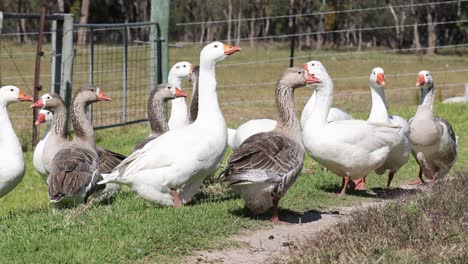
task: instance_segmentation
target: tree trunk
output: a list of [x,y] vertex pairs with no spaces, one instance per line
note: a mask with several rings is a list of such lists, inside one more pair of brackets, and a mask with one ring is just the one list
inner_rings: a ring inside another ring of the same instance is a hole
[[241,32],[242,24],[241,20],[242,16],[242,1],[239,1],[238,19],[237,24],[236,41],[236,46],[239,46],[240,44]]
[[428,43],[427,54],[430,55],[434,55],[436,51],[435,47],[437,43],[437,36],[436,27],[435,23],[437,22],[437,17],[436,19],[435,11],[433,14],[433,7],[427,9],[427,17]]
[[[417,11],[414,6],[411,9],[411,14],[414,19],[413,28],[413,44],[412,46],[415,50],[415,52],[418,56],[421,52],[421,46],[419,32],[419,28],[418,24],[419,20],[419,15]],[[413,5],[414,0],[412,0],[411,3]]]
[[224,9],[224,13],[228,20],[227,38],[227,43],[231,43],[231,38],[232,20],[232,1],[230,0],[228,0],[228,10],[227,15]]
[[[324,37],[323,34],[319,34],[317,35],[316,50],[320,50],[322,46],[324,41]],[[324,16],[322,15],[320,15],[319,20],[318,30],[319,32],[323,32],[325,31],[324,24]],[[326,4],[326,0],[322,0],[322,5],[321,10],[322,12],[325,11]]]
[[[81,15],[79,21],[80,24],[85,24],[88,22],[89,12],[89,4],[90,4],[89,0],[82,0],[81,11]],[[78,45],[85,45],[87,41],[87,33],[85,28],[84,27],[80,27],[78,33],[78,41],[77,39]]]
[[[250,22],[249,39],[251,48],[252,47],[254,47],[255,41],[254,43],[255,31],[256,31],[255,26],[255,20],[251,20]],[[251,12],[251,17],[255,17],[256,12],[255,3],[252,3]]]

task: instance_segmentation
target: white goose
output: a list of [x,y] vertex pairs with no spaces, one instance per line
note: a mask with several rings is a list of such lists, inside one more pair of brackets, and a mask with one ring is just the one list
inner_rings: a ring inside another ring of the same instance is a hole
[[104,180],[99,183],[113,182],[130,185],[134,191],[144,198],[164,205],[178,207],[190,201],[198,191],[204,179],[214,173],[225,152],[227,143],[227,131],[226,124],[218,103],[216,78],[215,74],[217,62],[240,50],[240,48],[226,45],[220,42],[214,42],[205,46],[201,52],[200,59],[199,88],[199,109],[197,119],[191,124],[179,129],[169,131],[149,143],[143,148],[135,152],[125,160],[109,175],[104,175]]
[[[372,70],[369,78],[369,82],[371,90],[372,100],[372,106],[368,121],[375,123],[380,123],[397,126],[400,126],[399,137],[391,147],[389,155],[384,164],[375,170],[377,174],[381,175],[389,170],[387,185],[387,187],[390,187],[392,179],[397,171],[408,162],[410,151],[411,153],[411,144],[409,140],[409,126],[407,122],[404,118],[395,115],[389,116],[387,110],[384,89],[385,84],[384,71],[381,67],[377,67]],[[364,181],[363,179],[361,188],[357,185],[355,189],[364,189]]]
[[[177,98],[171,101],[171,110],[170,117],[168,123],[169,129],[171,130],[183,127],[189,124],[188,110],[185,98]],[[192,70],[192,64],[188,62],[184,61],[183,62],[179,62],[173,65],[168,75],[168,83],[182,90],[182,81],[190,77]]]
[[9,118],[7,107],[10,103],[21,101],[32,101],[32,98],[24,93],[16,86],[8,85],[0,88],[0,144],[1,148],[0,153],[0,198],[4,196],[14,189],[19,184],[23,178],[25,170],[24,158],[21,145],[15,133]]
[[[42,138],[36,145],[33,155],[33,165],[36,170],[42,177],[45,183],[46,181],[47,183],[48,172],[46,169],[42,159],[43,158],[43,154],[44,144],[46,142],[49,135],[49,131],[46,131],[46,132]],[[43,109],[41,109],[38,114],[37,120],[35,122],[36,127],[42,123],[46,123],[49,126],[52,122],[53,118],[53,113],[50,111]]]
[[316,84],[317,98],[312,112],[310,117],[306,122],[302,132],[305,147],[309,154],[318,162],[337,175],[343,177],[341,194],[345,194],[349,180],[363,178],[369,173],[382,165],[385,161],[390,151],[390,147],[399,137],[398,132],[400,128],[384,124],[376,124],[362,120],[342,120],[328,123],[327,118],[333,99],[333,82],[325,69],[321,63],[318,62],[313,65],[307,66],[309,72],[319,79],[322,83]]
[[[253,120],[250,120],[241,125],[238,129],[233,140],[233,148],[236,148],[240,146],[244,140],[255,134],[262,132],[267,132],[272,130],[276,127],[277,121],[270,119],[257,119]],[[303,110],[301,117],[301,127],[304,127],[306,120],[310,117],[313,110],[316,98],[316,94],[315,90],[311,97],[308,101]],[[327,117],[327,121],[331,122],[339,120],[347,120],[354,119],[350,115],[343,111],[337,108],[331,108],[329,113]],[[310,61],[304,65],[305,69],[308,65],[315,65],[317,61]]]
[[424,70],[419,72],[416,85],[421,87],[421,99],[420,104],[414,117],[409,121],[410,133],[410,138],[412,145],[412,154],[416,159],[420,167],[419,176],[419,180],[424,183],[422,176],[423,172],[427,178],[434,180],[447,174],[455,162],[457,157],[457,138],[453,129],[449,122],[441,118],[435,117],[433,113],[434,93],[434,83],[431,75],[429,71]]
[[[314,91],[312,95],[306,104],[303,110],[301,117],[301,127],[304,128],[306,122],[311,115],[313,111],[316,99],[316,91]],[[339,120],[349,120],[353,119],[352,116],[342,110],[337,108],[331,107],[327,117],[327,122],[331,122]],[[308,61],[304,66],[305,70],[306,69],[310,66],[310,67],[314,67],[316,65],[321,66],[319,65],[323,65],[318,61]],[[326,70],[323,66],[322,70]]]

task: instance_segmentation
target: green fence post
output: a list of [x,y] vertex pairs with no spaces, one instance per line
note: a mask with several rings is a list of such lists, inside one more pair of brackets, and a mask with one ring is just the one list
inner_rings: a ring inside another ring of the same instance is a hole
[[[163,40],[161,49],[161,57],[162,80],[157,81],[152,79],[151,84],[154,85],[161,82],[167,82],[168,70],[169,59],[168,40],[169,16],[170,16],[170,0],[151,0],[151,22],[155,22],[159,24],[161,35],[157,36]],[[151,41],[153,45],[151,49],[151,61],[155,61],[152,63],[156,63],[155,58],[157,50],[156,45],[157,44],[153,38]],[[157,68],[154,64],[151,69],[155,79],[158,77],[155,73]],[[151,36],[153,37],[156,36],[156,26],[151,26],[152,32]]]

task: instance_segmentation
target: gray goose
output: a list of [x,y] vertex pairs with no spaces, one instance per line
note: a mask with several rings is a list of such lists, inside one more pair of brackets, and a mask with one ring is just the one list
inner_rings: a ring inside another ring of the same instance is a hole
[[178,88],[168,83],[163,83],[165,84],[160,84],[150,91],[150,95],[148,99],[148,104],[147,108],[149,120],[150,125],[152,130],[149,136],[140,142],[136,145],[133,151],[143,148],[147,143],[158,137],[169,130],[168,123],[166,119],[166,109],[167,101],[177,98],[182,97],[186,97],[186,94],[184,93]]
[[305,70],[298,67],[293,67],[287,69],[277,82],[275,92],[277,110],[279,115],[277,125],[272,131],[259,133],[250,137],[239,146],[228,159],[226,169],[220,174],[220,182],[226,181],[234,190],[240,193],[248,208],[257,214],[261,214],[273,207],[272,222],[280,223],[278,216],[278,203],[295,181],[302,170],[305,152],[302,140],[300,124],[296,116],[294,106],[294,90],[317,81],[314,77]]
[[417,183],[421,182],[424,183],[422,176],[423,172],[427,178],[434,180],[447,174],[455,162],[457,157],[457,138],[453,129],[449,122],[433,115],[434,93],[434,83],[431,75],[429,71],[424,70],[419,72],[416,85],[421,88],[421,97],[420,104],[414,117],[409,121],[410,133],[410,140],[412,144],[412,153],[420,167]]
[[[39,100],[32,105],[32,107],[42,108],[51,111],[53,114],[53,120],[49,135],[44,143],[46,146],[43,151],[43,162],[46,170],[50,172],[51,164],[53,158],[58,151],[66,147],[71,143],[67,138],[67,133],[66,129],[68,121],[68,111],[62,98],[57,93],[46,93]],[[127,157],[99,146],[96,146],[96,150],[99,158],[99,169],[101,173],[109,173]]]
[[99,101],[110,101],[110,98],[105,95],[100,89],[91,85],[79,89],[72,100],[71,111],[71,118],[75,134],[73,141],[66,147],[60,150],[55,156],[52,161],[52,165],[49,177],[49,198],[51,202],[58,203],[64,203],[69,201],[73,203],[78,203],[85,202],[89,196],[100,188],[104,187],[96,184],[101,178],[99,167],[99,158],[97,153],[93,128],[91,122],[87,119],[86,108],[89,104]]
[[189,116],[189,124],[193,123],[197,118],[198,114],[198,99],[199,93],[198,89],[199,83],[198,85],[199,71],[199,65],[197,65],[192,68],[192,73],[190,79],[192,83],[193,87],[192,91],[192,95],[190,103]]

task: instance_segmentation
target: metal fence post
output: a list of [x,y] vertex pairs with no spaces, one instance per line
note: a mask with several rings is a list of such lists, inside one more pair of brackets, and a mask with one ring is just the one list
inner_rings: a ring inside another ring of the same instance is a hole
[[168,66],[169,61],[168,38],[169,19],[170,13],[170,0],[151,0],[151,22],[157,22],[160,30],[160,35],[159,33],[158,37],[167,42],[162,45],[161,43],[161,53],[162,57],[161,60],[162,78],[161,82],[167,82],[168,73],[169,65]]
[[[37,43],[36,56],[35,66],[34,79],[34,101],[37,101],[39,98],[39,92],[42,88],[40,81],[41,59],[43,55],[42,47],[43,43],[43,38],[44,26],[45,22],[46,10],[45,6],[42,6],[40,12],[40,25]],[[32,128],[33,132],[32,139],[32,144],[33,146],[37,143],[38,132],[37,127],[35,124],[35,120],[38,112],[38,108],[33,108]]]
[[[295,48],[296,30],[296,16],[294,16],[290,19],[292,19],[291,24],[291,31],[290,29],[291,34],[290,53],[290,63],[289,67],[293,67],[294,65],[294,52]],[[295,9],[293,9],[292,14],[295,14]]]
[[60,88],[60,94],[65,100],[66,103],[71,97],[72,77],[72,72],[74,55],[73,40],[73,14],[64,14],[63,33],[62,62],[61,60],[62,66],[62,76]]
[[[92,27],[90,27],[89,38],[90,47],[89,64],[89,83],[93,85],[94,85],[94,28]],[[88,118],[91,122],[93,119],[93,107],[91,103],[88,107]]]
[[124,43],[123,52],[123,69],[122,98],[122,123],[126,123],[127,115],[126,117],[127,109],[127,82],[128,72],[127,74],[128,66],[128,27],[126,26],[124,27],[123,38]]
[[[53,20],[52,25],[52,33],[51,50],[52,54],[51,69],[51,87],[50,91],[55,93],[60,94],[61,75],[62,66],[61,68],[62,62],[62,52],[63,30],[63,20]],[[58,13],[53,15],[59,15]]]

